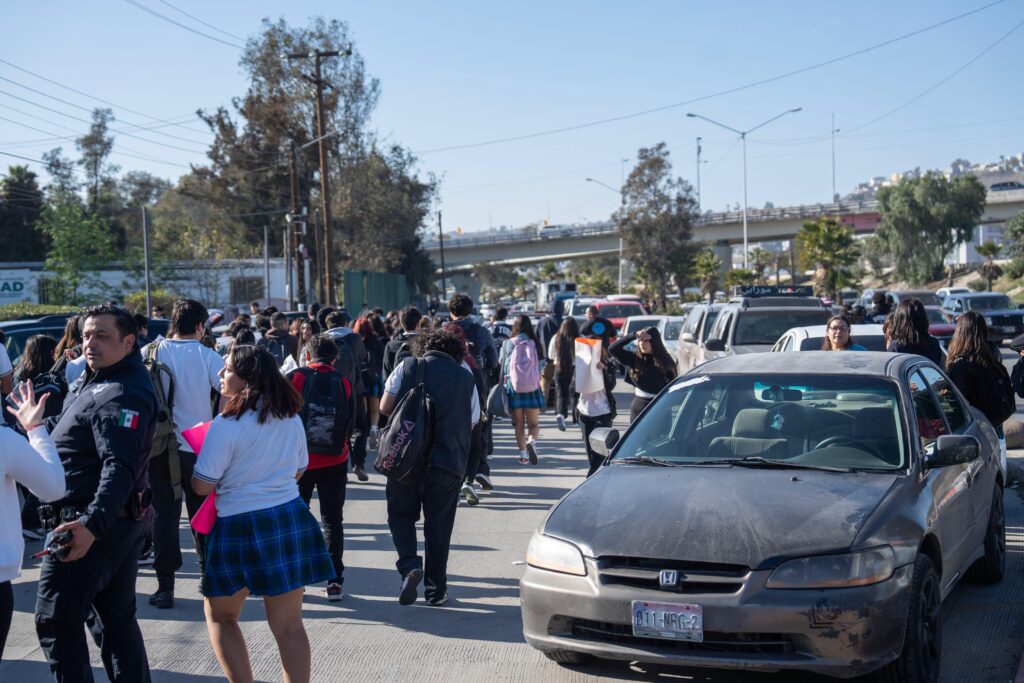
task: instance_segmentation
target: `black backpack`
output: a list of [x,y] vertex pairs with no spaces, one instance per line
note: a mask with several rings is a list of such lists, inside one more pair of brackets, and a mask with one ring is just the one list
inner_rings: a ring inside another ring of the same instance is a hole
[[424,379],[426,366],[426,360],[414,359],[415,376],[412,388],[401,397],[380,436],[377,457],[374,464],[375,471],[397,481],[402,481],[414,474],[424,466],[432,445],[434,436],[434,403],[427,393]]
[[326,455],[341,455],[344,451],[354,423],[354,394],[349,383],[348,393],[345,387],[346,379],[336,370],[321,372],[313,368],[305,367],[294,370],[305,377],[301,392],[303,403],[300,415],[305,429],[308,452]]
[[283,342],[277,338],[264,335],[256,346],[265,350],[271,354],[276,359],[279,368],[284,363],[287,355],[287,350]]
[[996,400],[1000,409],[1001,420],[1000,424],[1011,417],[1016,413],[1016,404],[1014,395],[1015,391],[1012,380],[1004,366],[1000,363],[996,371],[997,375],[996,388]]

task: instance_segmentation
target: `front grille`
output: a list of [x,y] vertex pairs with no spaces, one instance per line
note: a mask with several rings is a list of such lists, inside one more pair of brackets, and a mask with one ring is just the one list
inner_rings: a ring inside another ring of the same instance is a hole
[[[750,568],[740,565],[615,556],[598,558],[599,577],[603,585],[622,585],[687,595],[732,594],[739,592],[750,575]],[[672,586],[661,586],[660,581],[661,570],[675,570],[678,574],[678,582]]]
[[991,317],[993,326],[1008,327],[1021,328],[1024,324],[1024,320],[1021,316],[1009,315],[996,315]]
[[637,647],[650,647],[664,651],[683,653],[727,654],[754,657],[776,658],[783,657],[801,658],[791,638],[783,634],[759,633],[729,633],[705,632],[703,642],[678,641],[634,636],[630,625],[618,624],[580,619],[569,620],[569,630],[573,637],[583,640]]

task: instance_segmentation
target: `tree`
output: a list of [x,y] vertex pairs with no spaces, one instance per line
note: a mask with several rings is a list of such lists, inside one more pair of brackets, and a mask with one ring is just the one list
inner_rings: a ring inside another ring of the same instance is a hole
[[24,261],[40,261],[44,259],[47,245],[44,233],[39,229],[38,222],[43,206],[43,195],[38,185],[36,175],[25,166],[10,166],[6,177],[0,178],[0,233],[3,237],[5,260]]
[[510,298],[517,283],[517,274],[515,269],[505,266],[487,263],[479,263],[472,268],[474,274],[485,288],[496,294],[499,299]]
[[861,249],[863,258],[865,259],[873,275],[878,278],[883,278],[885,267],[891,262],[886,243],[876,235],[870,235],[861,241]]
[[40,227],[52,242],[46,261],[46,270],[53,285],[54,295],[49,303],[70,304],[81,304],[80,289],[85,285],[99,286],[99,282],[93,274],[108,261],[113,250],[113,240],[109,228],[100,217],[86,213],[77,202],[58,200],[47,204],[43,210],[39,223]]
[[930,171],[924,174],[905,178],[897,185],[881,188],[878,195],[882,219],[877,235],[885,243],[894,260],[897,275],[915,286],[941,275],[944,258],[956,245],[970,241],[975,227],[984,212],[986,191],[983,185],[971,174],[947,180],[942,174]]
[[844,281],[850,279],[849,268],[859,259],[859,250],[850,228],[840,224],[833,218],[822,217],[816,221],[804,223],[797,237],[801,259],[805,267],[814,268],[816,284],[820,291],[835,300],[838,291]]
[[1003,272],[1001,267],[994,263],[994,259],[998,257],[1002,251],[1002,247],[994,242],[989,241],[976,246],[976,252],[986,260],[978,267],[978,273],[987,281],[987,290],[991,292],[993,281],[1002,276]]
[[725,276],[725,283],[728,287],[751,285],[755,284],[759,279],[753,270],[740,268],[734,268],[727,272]]
[[1006,240],[1006,248],[1009,254],[1014,257],[1024,257],[1024,211],[1021,212],[1010,218],[1007,222],[1003,233]]
[[648,296],[663,305],[665,301],[667,284],[673,275],[690,270],[695,249],[691,241],[692,227],[697,217],[697,206],[691,186],[681,178],[672,179],[672,168],[666,143],[662,142],[650,148],[641,148],[638,152],[638,162],[623,185],[622,206],[613,216],[623,238],[625,255],[637,266],[638,274],[643,274],[643,284]]
[[748,258],[748,262],[755,277],[755,282],[750,284],[766,284],[767,280],[765,274],[766,270],[772,265],[775,260],[775,254],[767,250],[760,247],[754,247],[749,251]]
[[91,211],[95,212],[99,209],[101,188],[109,188],[113,183],[113,175],[120,169],[106,162],[113,148],[114,138],[108,134],[108,124],[114,120],[112,110],[97,108],[92,112],[92,122],[89,132],[75,141],[81,155],[78,164],[84,168],[89,200],[88,204]]
[[709,248],[704,248],[696,254],[692,268],[695,277],[700,284],[701,292],[707,299],[712,299],[719,286],[723,261]]
[[574,277],[577,283],[578,292],[585,295],[603,295],[616,290],[618,273],[618,261],[617,256],[607,256],[580,260],[575,264]]

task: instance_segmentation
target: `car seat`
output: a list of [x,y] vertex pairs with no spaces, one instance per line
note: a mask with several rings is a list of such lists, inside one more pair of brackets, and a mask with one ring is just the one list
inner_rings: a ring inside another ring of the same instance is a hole
[[739,411],[734,419],[730,437],[716,437],[710,442],[709,457],[715,459],[738,458],[754,456],[762,456],[772,458],[785,457],[789,451],[787,439],[780,436],[778,430],[772,428],[771,420],[774,418],[768,409],[758,408],[747,408]]

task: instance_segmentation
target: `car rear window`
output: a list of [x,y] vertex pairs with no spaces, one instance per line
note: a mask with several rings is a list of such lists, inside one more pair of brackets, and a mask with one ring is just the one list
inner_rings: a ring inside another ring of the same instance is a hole
[[656,321],[650,320],[628,320],[623,333],[627,335],[652,326]]
[[966,306],[967,310],[989,310],[1010,309],[1014,307],[1007,296],[1001,295],[994,295],[990,296],[972,297],[965,299]]
[[737,322],[732,345],[773,345],[789,328],[809,326],[826,323],[830,312],[823,310],[791,311],[755,311],[747,310],[740,314]]
[[686,375],[664,391],[634,424],[616,451],[613,462],[636,457],[656,458],[671,464],[719,466],[739,459],[758,456],[802,466],[894,471],[905,467],[905,438],[896,383],[881,378],[848,375]]
[[679,338],[683,325],[683,321],[676,321],[672,322],[667,322],[664,333],[664,339],[669,341],[676,340]]
[[599,306],[599,312],[601,316],[609,318],[623,318],[631,316],[643,315],[646,313],[639,304],[604,304]]

